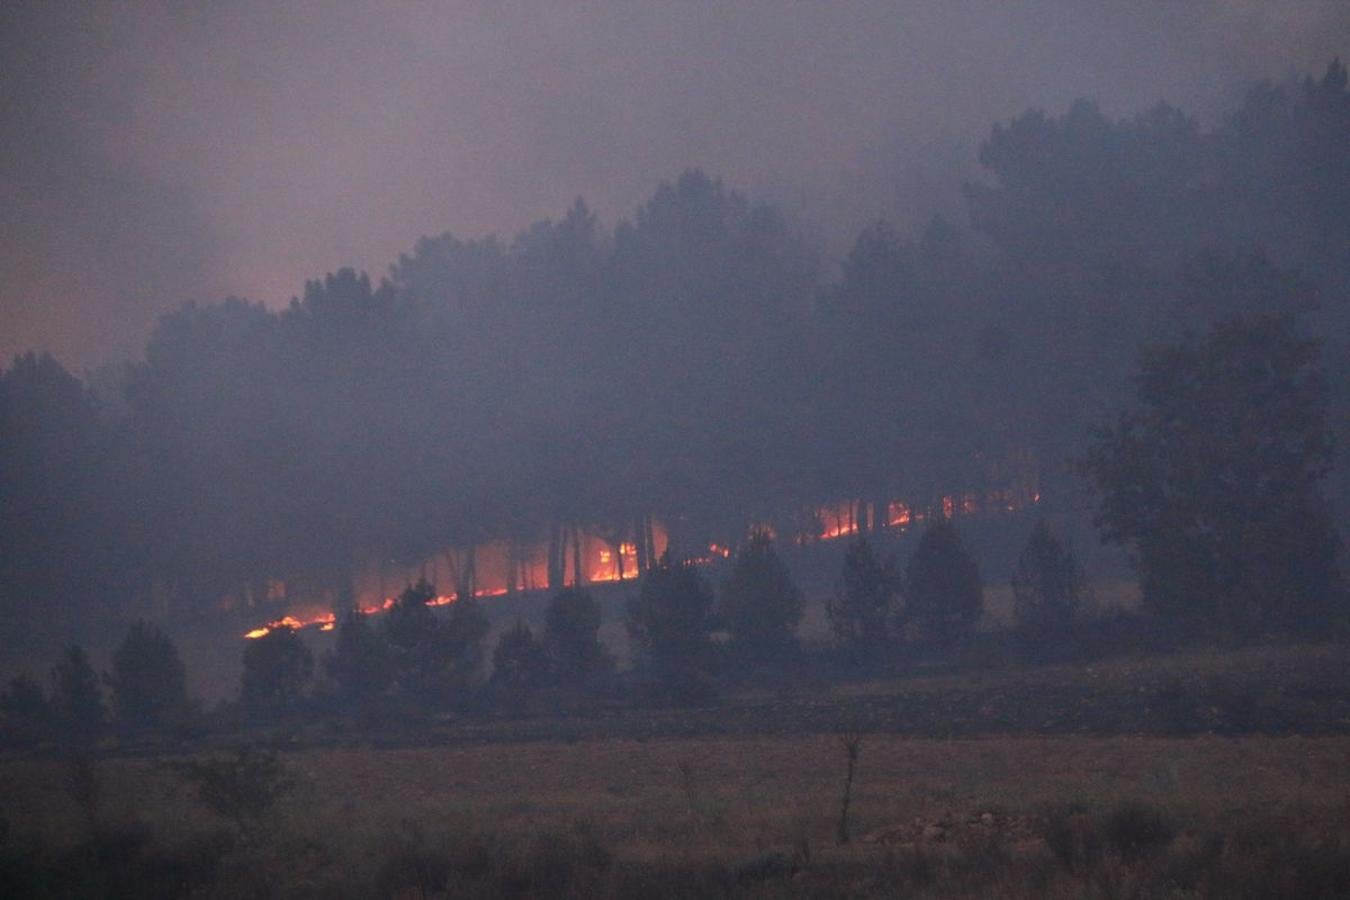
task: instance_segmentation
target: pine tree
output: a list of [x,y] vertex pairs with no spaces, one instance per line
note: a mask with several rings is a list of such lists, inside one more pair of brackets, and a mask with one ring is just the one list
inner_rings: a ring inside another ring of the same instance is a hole
[[905,590],[905,614],[923,636],[941,647],[949,647],[972,633],[983,609],[983,587],[978,565],[959,532],[951,522],[941,517],[933,517],[930,521],[906,569]]

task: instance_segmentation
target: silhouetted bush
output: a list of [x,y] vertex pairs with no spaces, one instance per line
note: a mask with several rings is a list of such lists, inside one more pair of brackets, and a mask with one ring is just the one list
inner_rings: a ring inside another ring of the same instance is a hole
[[1091,870],[1099,865],[1103,849],[1103,840],[1097,823],[1082,807],[1075,804],[1059,804],[1046,809],[1035,819],[1035,828],[1060,864],[1068,871],[1081,874]]
[[645,575],[637,595],[629,600],[627,607],[627,627],[639,655],[646,661],[680,660],[686,665],[696,665],[706,659],[713,622],[713,595],[702,575],[691,564],[673,561],[668,550]]
[[395,600],[383,617],[384,634],[389,643],[407,653],[411,653],[428,641],[431,634],[435,632],[439,623],[428,605],[436,596],[436,590],[430,583],[423,579],[406,587]]
[[950,521],[934,515],[929,522],[907,567],[904,589],[904,619],[916,627],[920,635],[942,647],[949,647],[972,632],[983,610],[983,586],[977,562],[957,529]]
[[718,699],[719,693],[716,686],[706,674],[693,664],[671,659],[657,659],[649,662],[634,672],[632,678],[634,700],[641,705],[659,707],[697,707],[710,705]]
[[402,697],[432,707],[464,704],[471,698],[469,688],[481,681],[485,664],[483,642],[491,626],[479,602],[470,596],[459,597],[447,607],[444,616],[438,616],[428,605],[437,595],[436,588],[424,579],[405,589],[388,612],[384,622],[392,685]]
[[241,699],[244,705],[254,712],[277,713],[295,709],[301,704],[314,667],[313,655],[293,628],[280,627],[259,638],[248,641],[244,649]]
[[525,691],[543,686],[547,681],[549,673],[548,659],[543,647],[523,621],[518,621],[513,627],[502,633],[494,650],[492,683],[508,690]]
[[282,798],[297,786],[297,778],[274,751],[253,747],[240,747],[232,753],[173,763],[170,768],[192,787],[199,800],[213,812],[232,821],[241,832],[271,811]]
[[543,645],[552,674],[560,684],[573,686],[591,684],[610,675],[615,667],[613,657],[597,637],[601,622],[600,608],[592,596],[586,591],[576,588],[565,588],[553,597],[547,609]]
[[350,700],[378,696],[388,690],[394,676],[392,651],[384,636],[371,625],[368,616],[355,610],[345,613],[338,625],[334,649],[324,660],[325,673],[332,688],[341,699]]
[[68,648],[52,671],[52,687],[50,701],[53,725],[58,739],[79,746],[86,746],[93,743],[103,729],[106,719],[105,707],[97,676],[84,650],[75,644]]
[[111,670],[105,678],[111,690],[118,722],[133,727],[160,727],[183,719],[189,709],[185,667],[172,641],[158,628],[143,622],[135,623],[113,653]]
[[893,642],[891,627],[901,580],[891,563],[881,561],[865,538],[859,537],[847,549],[838,585],[827,606],[827,615],[836,642],[856,661],[878,658]]
[[465,597],[455,601],[450,607],[438,641],[438,648],[443,664],[443,669],[453,690],[478,682],[483,677],[486,660],[483,643],[490,629],[490,623],[479,601],[471,597]]
[[1073,551],[1054,535],[1044,521],[1039,521],[1034,528],[1018,560],[1011,584],[1014,595],[1015,626],[1025,649],[1036,657],[1062,657],[1070,653],[1075,629],[1090,591]]
[[801,593],[774,547],[772,538],[768,532],[757,529],[737,552],[731,570],[722,586],[720,619],[731,635],[733,653],[755,657],[782,653],[796,646],[795,631],[803,612]]

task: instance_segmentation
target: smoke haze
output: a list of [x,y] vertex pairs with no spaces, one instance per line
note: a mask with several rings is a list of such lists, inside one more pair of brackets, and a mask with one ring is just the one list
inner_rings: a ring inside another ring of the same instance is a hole
[[278,306],[300,290],[304,280],[348,264],[379,273],[420,235],[450,230],[461,236],[514,232],[584,196],[608,224],[629,215],[658,181],[694,165],[797,213],[837,253],[861,224],[882,214],[909,226],[937,212],[960,216],[960,180],[976,175],[973,152],[991,124],[1035,105],[1057,112],[1085,94],[1111,115],[1127,115],[1164,98],[1203,119],[1228,108],[1241,81],[1319,70],[1350,38],[1350,11],[1334,0],[1266,4],[1241,0],[1177,3],[944,2],[937,3],[350,3],[139,4],[131,9],[18,1],[0,11],[0,60],[5,130],[0,159],[5,198],[0,209],[0,354],[45,347],[77,367],[138,355],[156,316],[190,298],[209,302],[234,293]]

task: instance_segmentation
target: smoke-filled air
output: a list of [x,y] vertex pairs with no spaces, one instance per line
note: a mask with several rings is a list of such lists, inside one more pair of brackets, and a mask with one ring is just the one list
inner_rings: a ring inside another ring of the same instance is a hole
[[1345,761],[1350,748],[1350,7],[1329,0],[1152,2],[498,3],[83,4],[16,0],[0,8],[0,896],[28,897],[1339,897],[1350,880]]

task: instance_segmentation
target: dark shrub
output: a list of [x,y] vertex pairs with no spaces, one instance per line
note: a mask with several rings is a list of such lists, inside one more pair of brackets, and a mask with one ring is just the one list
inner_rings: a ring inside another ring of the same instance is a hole
[[492,681],[494,685],[517,691],[529,690],[540,687],[546,683],[548,676],[548,662],[543,648],[524,621],[518,621],[515,625],[501,635],[494,652]]
[[1088,595],[1087,582],[1072,551],[1053,534],[1042,520],[1034,528],[1018,560],[1011,584],[1014,595],[1015,625],[1026,649],[1034,655],[1043,658],[1063,657],[1069,650],[1076,624]]
[[567,588],[557,593],[552,599],[546,612],[546,622],[543,643],[553,675],[562,683],[574,685],[591,683],[610,674],[614,667],[613,657],[598,639],[601,615],[599,606],[590,594],[578,588]]
[[948,647],[972,633],[983,609],[983,587],[978,565],[959,532],[951,522],[936,516],[930,517],[928,526],[907,566],[904,592],[905,616],[918,630],[921,636],[943,647]]
[[338,696],[348,700],[380,695],[387,690],[393,679],[393,661],[390,647],[383,636],[370,624],[369,617],[355,610],[346,613],[338,626],[334,651],[325,659],[324,668],[329,681]]
[[703,577],[691,564],[673,561],[668,551],[645,575],[638,594],[629,601],[627,609],[627,626],[639,655],[648,660],[680,660],[690,664],[702,661],[707,655],[712,627],[713,595]]
[[53,668],[51,678],[52,683],[51,702],[52,722],[60,739],[81,746],[91,744],[102,730],[106,716],[99,680],[83,649],[73,645],[66,650],[60,662]]
[[1106,817],[1103,824],[1103,833],[1110,848],[1120,855],[1125,862],[1133,864],[1162,851],[1171,843],[1176,833],[1176,826],[1161,810],[1139,803],[1128,803],[1115,808]]
[[857,661],[877,657],[892,641],[891,625],[895,612],[895,602],[899,592],[899,577],[891,563],[880,561],[865,538],[860,537],[848,547],[841,572],[839,585],[827,604],[827,614],[836,642]]
[[436,589],[424,579],[405,588],[385,615],[383,624],[385,637],[394,647],[410,652],[427,642],[429,638],[437,629],[439,623],[428,605],[436,596]]
[[722,589],[721,620],[730,633],[733,647],[739,653],[758,656],[780,653],[796,645],[795,631],[803,612],[802,595],[774,547],[771,535],[758,529],[737,553]]
[[234,822],[240,830],[269,812],[297,783],[295,776],[274,751],[251,747],[242,747],[232,753],[176,763],[170,767],[193,787],[199,799],[215,813]]
[[112,693],[118,721],[134,727],[155,727],[182,720],[188,708],[185,667],[172,641],[158,628],[143,622],[135,623],[113,653],[111,670],[106,679]]
[[313,655],[293,629],[280,627],[259,638],[249,641],[244,650],[241,701],[254,712],[277,713],[293,709],[301,703],[314,667]]
[[1036,819],[1035,828],[1055,857],[1065,869],[1077,873],[1085,873],[1098,865],[1101,856],[1103,840],[1097,823],[1087,816],[1082,808],[1073,804],[1062,804],[1045,809]]

